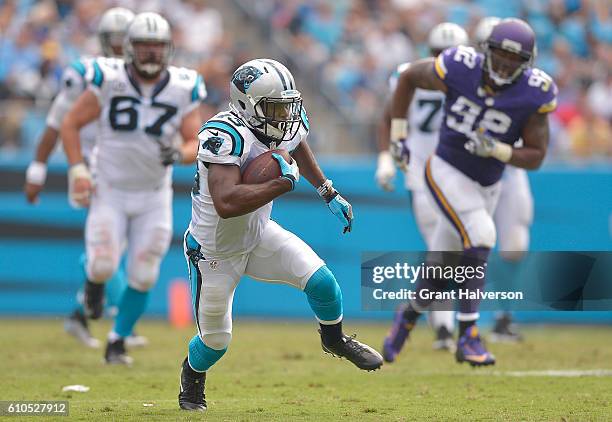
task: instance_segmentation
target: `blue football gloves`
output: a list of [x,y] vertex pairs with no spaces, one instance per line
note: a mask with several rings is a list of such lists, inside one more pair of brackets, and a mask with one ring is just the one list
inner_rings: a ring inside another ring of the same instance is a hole
[[287,163],[284,158],[280,155],[276,153],[272,153],[272,157],[278,162],[281,169],[281,177],[286,179],[291,182],[291,190],[294,190],[296,184],[299,180],[299,169],[295,160],[292,160],[291,164]]
[[335,192],[327,202],[327,204],[332,213],[339,219],[344,226],[343,233],[350,232],[352,228],[353,216],[352,208],[351,204],[347,201],[336,191]]
[[352,227],[353,217],[352,206],[334,189],[332,180],[326,179],[317,189],[318,194],[324,199],[332,213],[341,221],[344,227],[343,233],[351,232]]

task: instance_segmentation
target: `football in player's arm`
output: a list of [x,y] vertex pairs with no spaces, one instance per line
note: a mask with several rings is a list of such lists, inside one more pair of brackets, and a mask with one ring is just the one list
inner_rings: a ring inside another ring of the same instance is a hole
[[[229,218],[244,215],[253,211],[268,203],[280,195],[293,190],[300,173],[316,188],[323,186],[327,180],[319,166],[310,147],[306,141],[302,141],[292,154],[297,166],[286,163],[281,157],[275,157],[281,166],[283,176],[260,184],[242,184],[239,166],[210,163],[208,169],[208,184],[215,208],[221,218]],[[351,232],[353,217],[352,208],[335,189],[325,189],[322,196],[334,214],[340,219],[344,226],[343,233]],[[336,207],[331,204],[332,200],[341,204]],[[293,171],[296,176],[289,176]]]
[[254,184],[243,184],[239,166],[233,165],[208,163],[208,187],[216,210],[221,218],[237,217],[254,211],[281,195],[294,189],[301,173],[317,190],[320,196],[324,199],[332,213],[343,223],[343,233],[351,232],[353,224],[353,215],[352,206],[332,187],[331,182],[326,178],[306,140],[302,140],[292,153],[293,161],[290,165],[280,155],[273,155],[280,165],[282,176],[264,183]]
[[[382,366],[382,357],[372,348],[343,333],[342,296],[340,286],[323,260],[299,237],[283,228],[270,218],[273,199],[294,189],[301,173],[314,187],[343,227],[344,234],[351,230],[353,220],[352,207],[334,188],[331,180],[326,179],[306,141],[310,126],[293,76],[283,64],[270,59],[254,59],[235,70],[230,83],[230,110],[220,112],[202,126],[199,133],[200,144],[195,182],[192,192],[192,216],[185,238],[185,254],[189,267],[197,332],[189,343],[188,352],[181,367],[179,405],[182,409],[200,411],[207,409],[204,391],[207,372],[227,351],[232,338],[232,304],[234,292],[243,274],[260,281],[286,284],[303,291],[319,323],[321,344],[324,351],[345,358],[363,370],[374,370]],[[250,165],[271,152],[281,169],[277,178],[260,183],[246,183],[254,180],[242,174]]]

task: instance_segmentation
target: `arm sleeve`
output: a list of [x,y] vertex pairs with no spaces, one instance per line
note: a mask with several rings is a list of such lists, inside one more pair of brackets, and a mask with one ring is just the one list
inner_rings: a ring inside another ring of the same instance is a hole
[[198,156],[198,160],[205,162],[219,164],[231,164],[240,166],[244,148],[244,140],[241,134],[234,128],[226,122],[214,120],[210,120],[203,125],[198,135],[199,143]]

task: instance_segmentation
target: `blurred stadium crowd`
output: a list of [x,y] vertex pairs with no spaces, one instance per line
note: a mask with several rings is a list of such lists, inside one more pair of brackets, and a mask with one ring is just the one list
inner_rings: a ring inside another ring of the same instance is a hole
[[[284,49],[303,76],[314,79],[322,94],[328,97],[345,117],[359,125],[374,126],[385,98],[387,79],[398,64],[427,55],[426,37],[428,32],[436,23],[447,20],[463,25],[471,33],[480,18],[486,16],[516,16],[527,20],[537,33],[539,52],[536,65],[554,77],[560,89],[559,106],[552,120],[552,154],[564,158],[612,159],[612,13],[609,0],[474,0],[237,0],[244,8],[249,6],[274,38],[280,38],[292,48]],[[199,69],[205,79],[209,94],[208,105],[213,108],[224,107],[228,96],[228,80],[232,70],[250,56],[241,46],[240,34],[226,29],[221,13],[204,0],[129,0],[125,1],[97,0],[0,0],[0,150],[4,153],[33,148],[44,119],[46,108],[56,92],[63,67],[83,54],[98,54],[96,34],[97,21],[106,8],[119,5],[138,11],[156,11],[165,15],[173,26],[175,45],[174,63]]]
[[197,69],[205,78],[208,92],[207,105],[212,108],[225,107],[229,93],[228,80],[235,67],[246,60],[240,49],[239,45],[224,28],[222,14],[203,0],[130,0],[126,1],[94,0],[0,0],[0,105],[0,149],[4,154],[33,149],[37,142],[48,106],[57,91],[63,68],[82,55],[96,55],[100,53],[96,30],[99,19],[104,11],[110,7],[118,5],[129,8],[135,12],[156,11],[164,15],[172,24],[175,49],[173,63]]
[[291,47],[285,51],[295,52],[293,59],[300,69],[304,69],[319,80],[324,91],[335,93],[331,96],[348,117],[371,124],[379,116],[388,77],[399,63],[414,60],[427,55],[426,41],[429,30],[440,21],[452,21],[466,28],[471,35],[480,18],[488,16],[520,17],[528,21],[536,31],[539,51],[536,65],[554,77],[560,89],[559,106],[553,120],[552,152],[558,156],[612,158],[612,14],[609,0],[342,0],[336,1],[314,0],[264,0],[257,2],[256,14],[274,28],[274,32],[285,31]]

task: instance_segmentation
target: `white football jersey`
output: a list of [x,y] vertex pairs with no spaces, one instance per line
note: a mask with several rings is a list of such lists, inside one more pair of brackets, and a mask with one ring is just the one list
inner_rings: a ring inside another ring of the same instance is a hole
[[122,59],[106,58],[94,61],[88,88],[92,90],[98,98],[101,109],[96,136],[96,159],[95,170],[98,178],[116,188],[127,190],[149,190],[171,185],[171,166],[163,166],[160,159],[160,147],[170,146],[180,129],[183,117],[199,105],[206,95],[206,90],[202,77],[194,70],[169,66],[155,86],[141,86],[128,72],[126,63]]
[[298,132],[292,140],[281,142],[275,145],[267,145],[260,141],[237,115],[228,110],[217,114],[203,125],[198,136],[200,143],[198,152],[197,169],[194,187],[192,191],[192,217],[189,227],[189,231],[202,247],[202,252],[205,257],[219,259],[251,252],[259,243],[266,224],[270,217],[272,206],[271,202],[248,214],[232,218],[222,219],[217,214],[208,187],[208,163],[235,165],[243,172],[252,159],[271,149],[285,149],[291,154],[307,136],[309,131],[309,125],[306,113],[302,110],[302,122]]
[[[92,57],[81,57],[80,59],[72,63],[63,70],[60,90],[55,98],[47,115],[46,121],[46,125],[58,131],[59,132],[62,122],[65,116],[79,96],[83,93],[87,86],[87,76],[91,70],[93,61],[96,59]],[[86,161],[90,161],[95,142],[96,122],[93,122],[81,129],[80,134],[82,154]]]
[[[439,130],[442,122],[445,94],[440,91],[425,90],[417,88],[409,108],[408,124],[409,128],[408,143],[410,151],[410,160],[408,174],[406,178],[407,188],[412,189],[424,188],[423,174],[425,163],[430,156],[434,154],[439,138]],[[396,72],[392,75],[389,81],[389,86],[391,94],[395,89],[399,74],[410,65],[405,63],[398,67]]]

